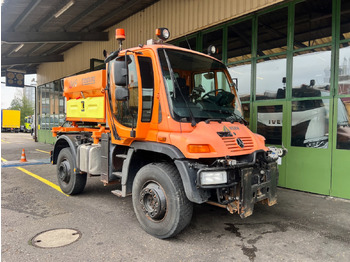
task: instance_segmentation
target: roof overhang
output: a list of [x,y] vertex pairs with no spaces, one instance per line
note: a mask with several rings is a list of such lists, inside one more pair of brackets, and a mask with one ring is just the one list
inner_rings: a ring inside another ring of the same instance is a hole
[[7,0],[2,1],[1,10],[1,76],[5,75],[6,70],[12,69],[24,71],[27,73],[35,73],[38,65],[48,62],[63,62],[65,57],[61,54],[80,43],[90,41],[108,41],[108,32],[103,32],[108,28],[124,20],[134,14],[157,2],[159,0],[98,0],[94,1],[78,0],[24,0],[18,1]]

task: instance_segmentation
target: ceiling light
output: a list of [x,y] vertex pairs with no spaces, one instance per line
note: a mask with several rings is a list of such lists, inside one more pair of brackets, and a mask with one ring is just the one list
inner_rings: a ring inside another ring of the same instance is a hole
[[55,18],[57,18],[70,8],[74,3],[74,0],[69,1],[63,8],[62,8],[56,13],[54,15]]
[[25,45],[23,44],[19,45],[14,51],[15,52],[17,52]]

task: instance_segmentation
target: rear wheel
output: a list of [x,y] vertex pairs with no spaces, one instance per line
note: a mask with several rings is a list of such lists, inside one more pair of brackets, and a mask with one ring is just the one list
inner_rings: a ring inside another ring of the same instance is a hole
[[132,196],[134,209],[138,220],[144,230],[148,233],[156,237],[164,239],[174,236],[184,229],[190,223],[193,210],[193,205],[186,197],[180,176],[176,168],[172,165],[165,163],[150,164],[140,169],[135,178],[133,185],[133,192]]
[[74,162],[73,156],[69,148],[65,148],[60,151],[57,161],[57,172],[58,182],[62,191],[69,195],[79,194],[83,191],[86,184],[87,176],[86,174],[75,174],[74,169]]

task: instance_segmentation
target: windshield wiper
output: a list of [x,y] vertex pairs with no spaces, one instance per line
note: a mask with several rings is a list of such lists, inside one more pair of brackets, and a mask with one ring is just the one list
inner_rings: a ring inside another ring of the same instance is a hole
[[238,120],[240,120],[237,122],[242,123],[247,126],[248,124],[248,123],[243,117],[239,115],[234,112],[231,113],[233,114],[225,119],[229,121],[232,123]]
[[187,108],[188,109],[191,120],[191,125],[192,127],[196,126],[196,122],[192,112],[184,96],[178,83],[174,73],[172,69],[170,61],[166,52],[165,49],[163,49],[167,64],[170,74],[171,79],[174,84],[175,84],[175,88],[177,88],[178,89],[180,94],[182,97],[183,101],[184,101]]

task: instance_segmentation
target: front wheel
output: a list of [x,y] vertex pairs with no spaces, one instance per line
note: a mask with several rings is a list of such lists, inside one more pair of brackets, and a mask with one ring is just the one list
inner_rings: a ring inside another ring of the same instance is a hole
[[174,236],[184,229],[190,222],[192,217],[193,207],[192,203],[186,197],[180,176],[176,168],[172,165],[165,163],[153,163],[147,165],[140,169],[136,176],[133,184],[132,197],[134,209],[138,220],[144,230],[148,233],[158,238],[164,239]]
[[60,151],[58,156],[57,163],[57,172],[58,182],[62,191],[69,195],[79,194],[83,191],[86,184],[87,174],[76,174],[74,171],[74,162],[73,156],[69,148],[65,148]]

